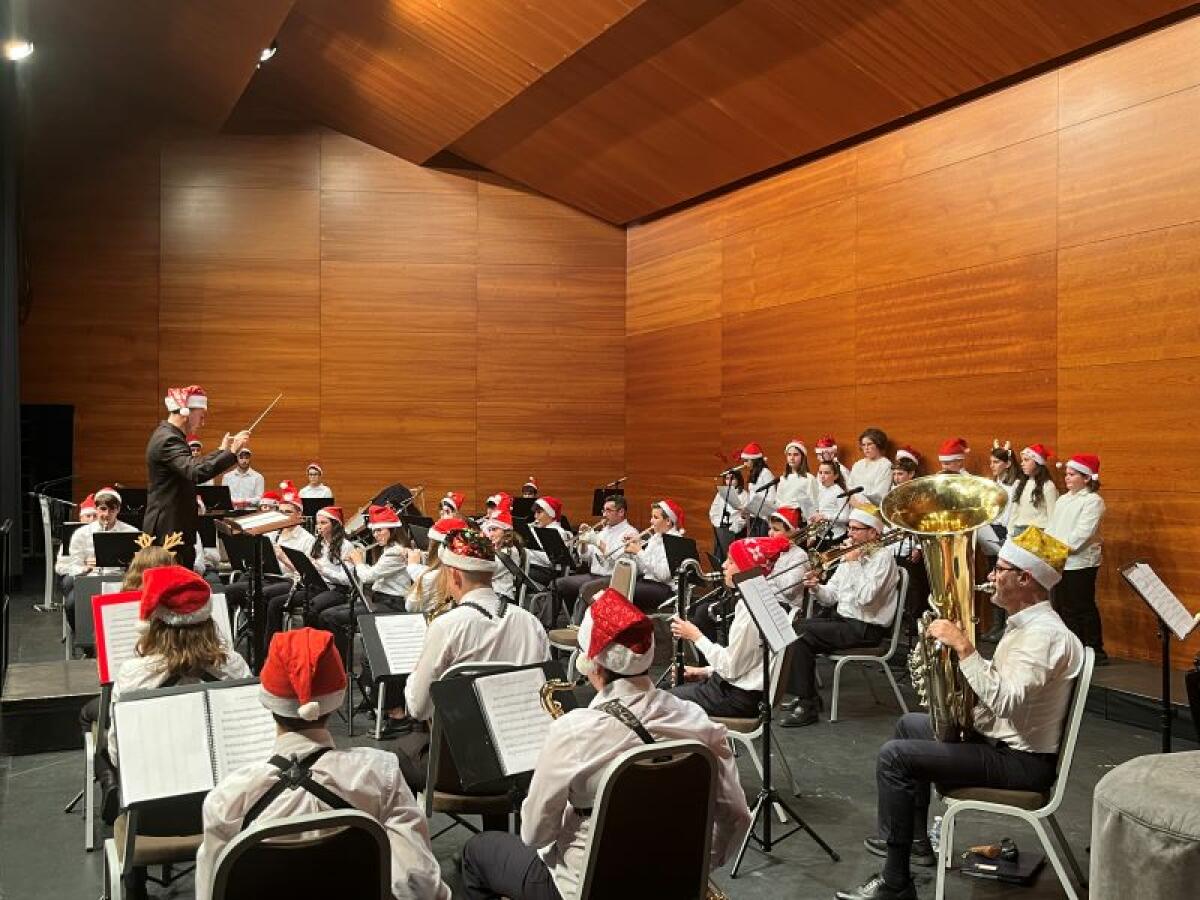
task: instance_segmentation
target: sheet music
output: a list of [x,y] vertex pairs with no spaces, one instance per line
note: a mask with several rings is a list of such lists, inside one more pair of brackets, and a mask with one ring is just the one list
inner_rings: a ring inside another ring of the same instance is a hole
[[746,512],[753,518],[766,520],[780,508],[773,499],[768,496],[769,492],[756,493],[752,492],[746,504]]
[[480,677],[474,681],[474,687],[492,737],[503,772],[508,776],[532,771],[545,741],[547,730],[554,719],[541,707],[539,691],[546,679],[544,671],[539,667]]
[[234,520],[243,532],[264,527],[278,526],[283,528],[290,523],[293,517],[289,514],[273,511],[268,511],[239,517]]
[[122,582],[118,581],[106,581],[101,583],[101,595],[108,595],[122,592]]
[[102,682],[112,682],[124,662],[136,656],[136,645],[141,633],[139,626],[140,600],[131,600],[127,602],[113,602],[100,607],[101,621],[104,637],[104,657],[99,675]]
[[722,502],[727,505],[730,510],[737,511],[743,509],[743,501],[735,485],[727,485],[718,489],[718,496],[722,498]]
[[203,692],[198,691],[170,696],[131,701],[117,701],[113,710],[121,754],[121,791],[124,805],[163,797],[178,796],[210,790],[214,785]]
[[1197,625],[1197,621],[1147,563],[1137,563],[1124,570],[1126,578],[1180,640],[1184,640]]
[[276,736],[276,727],[271,713],[260,703],[258,683],[241,686],[207,691],[216,769],[216,782],[220,781],[230,773],[245,766],[266,761],[273,755]]
[[412,673],[423,648],[427,629],[427,624],[423,614],[411,615],[378,615],[374,621],[387,661],[390,674],[396,675]]
[[798,638],[788,615],[781,606],[782,598],[760,573],[752,578],[735,578],[735,582],[749,612],[766,639],[768,646],[773,653],[779,653]]

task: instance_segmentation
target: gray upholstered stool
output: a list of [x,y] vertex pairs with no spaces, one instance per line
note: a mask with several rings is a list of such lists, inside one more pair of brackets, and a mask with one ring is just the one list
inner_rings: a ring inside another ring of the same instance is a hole
[[1094,793],[1090,878],[1090,900],[1128,900],[1134,896],[1170,900],[1196,897],[1200,892],[1200,751],[1138,757],[1120,765],[1099,781]]

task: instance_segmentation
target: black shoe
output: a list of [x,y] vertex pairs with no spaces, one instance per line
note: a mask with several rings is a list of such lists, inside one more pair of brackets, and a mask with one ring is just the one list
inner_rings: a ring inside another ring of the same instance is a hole
[[[410,734],[414,731],[415,721],[409,717],[401,719],[397,719],[386,717],[383,726],[380,730],[378,740],[384,740]],[[373,737],[375,733],[373,730],[368,733]]]
[[[937,862],[937,855],[928,841],[913,842],[910,857],[910,864],[925,867],[934,867]],[[870,837],[864,840],[864,847],[872,854],[883,858],[887,858],[887,843],[880,838]]]
[[780,725],[785,728],[803,727],[818,722],[818,705],[810,702],[802,702],[795,707],[794,711],[780,721]]
[[794,712],[797,707],[799,706],[801,701],[799,697],[793,697],[793,698],[781,704],[779,709],[789,713]]
[[1095,651],[1094,666],[1106,666],[1110,664],[1110,659],[1108,655],[1104,650],[1100,649]]
[[837,900],[917,900],[916,888],[910,880],[904,888],[897,890],[890,887],[884,882],[881,875],[874,875],[858,888],[848,891],[837,891],[836,896]]

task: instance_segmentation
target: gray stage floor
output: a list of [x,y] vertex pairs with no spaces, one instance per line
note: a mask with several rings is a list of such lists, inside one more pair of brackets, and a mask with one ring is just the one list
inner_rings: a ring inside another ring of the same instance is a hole
[[[738,880],[718,872],[714,879],[732,898],[831,897],[835,890],[858,884],[878,868],[879,861],[865,853],[860,841],[873,832],[875,820],[874,765],[878,746],[889,737],[897,714],[893,697],[880,673],[849,671],[843,683],[842,721],[793,730],[779,729],[784,749],[802,789],[796,810],[843,856],[840,863],[831,862],[803,833],[791,837],[768,858],[752,851]],[[63,806],[82,785],[82,751],[0,758],[0,899],[57,898],[64,900],[93,900],[101,894],[102,866],[100,852],[84,853],[82,812],[63,814]],[[1070,843],[1086,867],[1084,849],[1090,839],[1091,794],[1096,783],[1110,768],[1133,757],[1158,751],[1158,734],[1108,722],[1089,714],[1086,718],[1061,820]],[[57,618],[43,617],[31,611],[33,600],[26,595],[13,598],[14,661],[37,661],[58,657]],[[949,896],[957,898],[1025,897],[1030,900],[1065,896],[1048,867],[1032,888],[1006,888],[952,874],[948,883]],[[1036,848],[1034,834],[1011,820],[978,817],[959,824],[962,845],[1011,836],[1023,848]],[[458,889],[452,858],[468,835],[460,828],[436,840],[434,848],[449,884]],[[152,897],[192,897],[190,876],[166,890],[152,890]],[[668,810],[648,817],[647,837],[673,826]],[[933,897],[932,870],[917,869],[920,896]],[[742,760],[743,783],[751,793],[759,787],[752,766]],[[1196,749],[1196,745],[1177,739],[1176,749]],[[374,745],[371,740],[357,737],[351,743]]]

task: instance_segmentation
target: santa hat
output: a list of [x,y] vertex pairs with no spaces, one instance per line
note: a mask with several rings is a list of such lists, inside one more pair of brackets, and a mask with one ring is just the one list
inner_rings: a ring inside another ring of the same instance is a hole
[[765,456],[762,447],[756,442],[749,443],[741,450],[740,455],[743,460],[752,460],[761,459]]
[[875,529],[879,531],[883,531],[885,526],[878,507],[869,503],[863,503],[853,508],[849,515],[849,520],[862,524]]
[[505,492],[499,492],[492,495],[487,498],[486,505],[490,507],[495,507],[499,509],[511,510],[512,504],[512,496]]
[[439,544],[443,543],[448,533],[453,530],[466,529],[470,526],[464,519],[453,517],[439,520],[432,525],[428,534],[429,539]]
[[780,556],[793,545],[789,539],[779,535],[765,537],[740,539],[733,542],[729,549],[729,556],[740,571],[746,571],[760,566],[765,574],[769,574]]
[[441,501],[441,505],[449,507],[455,512],[460,512],[465,498],[464,493],[450,491],[445,495]]
[[836,441],[832,435],[825,435],[818,439],[815,444],[815,450],[819,453],[822,451],[828,451],[836,455],[838,448]]
[[585,675],[598,666],[620,675],[639,675],[648,671],[653,660],[655,649],[652,621],[640,610],[613,588],[606,588],[596,595],[585,615],[577,635],[577,641],[581,651],[576,661],[576,668]]
[[183,387],[169,388],[163,401],[170,413],[183,412],[192,409],[207,409],[207,396],[203,388],[197,385]]
[[80,513],[96,511],[95,498],[95,494],[88,494],[79,505],[79,511]]
[[326,506],[317,511],[315,518],[318,519],[324,517],[336,522],[340,525],[344,525],[344,512],[341,506]]
[[289,492],[297,492],[297,489],[291,479],[280,481],[279,486],[280,491],[284,493]]
[[310,471],[315,469],[319,475],[323,475],[323,468],[318,462],[314,461],[310,462],[306,468],[306,473]]
[[277,633],[273,636],[265,663],[260,674],[259,700],[265,708],[278,716],[312,722],[337,710],[344,700],[347,681],[343,662],[330,631],[304,627]]
[[1064,464],[1060,463],[1059,465],[1073,470],[1093,481],[1098,481],[1100,472],[1100,461],[1098,456],[1091,454],[1074,454]]
[[535,506],[539,507],[554,520],[558,519],[562,512],[562,504],[559,499],[551,496],[545,496],[535,500]]
[[652,507],[656,507],[662,511],[675,528],[682,530],[684,527],[684,513],[682,508],[675,500],[668,498],[664,498],[652,504]]
[[964,459],[969,452],[969,448],[967,439],[960,437],[946,439],[940,446],[939,451],[939,461],[944,462],[950,462]]
[[370,505],[368,511],[368,527],[373,530],[377,529],[400,528],[403,524],[394,510],[388,506]]
[[203,445],[197,434],[192,434],[187,436],[187,443],[189,447],[201,448]]
[[785,454],[792,449],[796,449],[806,457],[808,456],[808,451],[806,446],[800,438],[792,438],[785,446],[784,450]]
[[778,519],[782,521],[787,525],[789,529],[795,529],[799,527],[800,510],[790,507],[781,507],[771,514],[770,519]]
[[1066,544],[1035,526],[1030,526],[1015,538],[1008,538],[1000,550],[998,557],[1027,572],[1044,588],[1050,589],[1061,580],[1061,573],[1070,549]]
[[1040,465],[1045,466],[1048,460],[1053,454],[1051,450],[1041,443],[1035,443],[1022,449],[1022,455],[1028,455]]
[[895,451],[895,460],[906,459],[910,459],[915,465],[920,465],[920,458],[918,453],[909,445],[903,445]]
[[139,618],[147,621],[156,619],[172,626],[185,626],[199,624],[211,619],[211,587],[205,579],[191,569],[176,564],[150,568],[143,572]]
[[259,503],[260,506],[276,506],[282,498],[282,494],[279,492],[271,490],[272,491],[265,491],[260,498]]
[[303,510],[303,501],[298,491],[292,489],[281,491],[279,498],[279,502],[289,504],[293,506],[298,510]]
[[479,532],[468,529],[455,529],[447,535],[438,552],[442,564],[460,570],[491,573],[495,571],[495,553],[491,542]]
[[491,529],[508,530],[512,530],[513,526],[513,521],[511,513],[507,510],[500,510],[482,521],[481,526],[485,532]]
[[106,486],[96,491],[92,496],[95,503],[99,503],[107,499],[114,499],[118,504],[122,504],[122,497],[114,488]]
[[524,482],[523,488],[527,488],[531,487],[535,490],[539,489],[533,475],[530,475],[525,483]]

